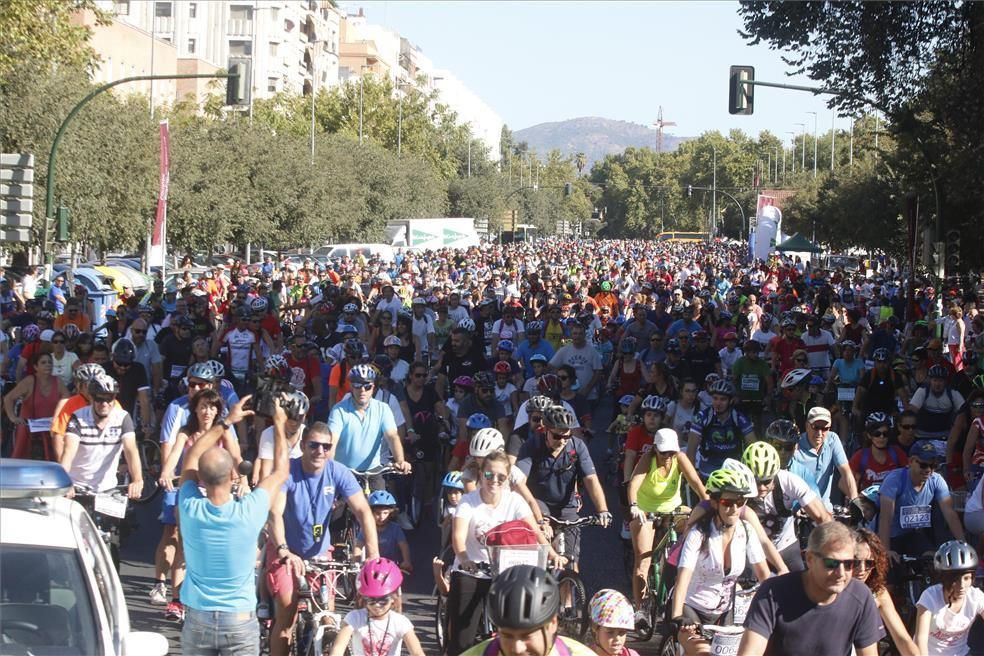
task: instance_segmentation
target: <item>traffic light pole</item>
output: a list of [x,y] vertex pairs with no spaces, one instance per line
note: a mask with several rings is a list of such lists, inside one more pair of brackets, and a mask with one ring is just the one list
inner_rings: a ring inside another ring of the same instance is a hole
[[211,74],[188,74],[132,76],[109,82],[95,89],[74,106],[63,121],[55,135],[52,145],[47,165],[45,221],[41,238],[42,263],[46,268],[49,263],[49,245],[48,232],[50,224],[55,216],[54,197],[55,163],[59,146],[69,124],[82,108],[98,95],[118,85],[136,81],[190,79],[219,79],[235,77],[227,73],[215,73]]
[[704,191],[710,191],[716,194],[719,193],[725,195],[735,203],[739,210],[742,220],[742,234],[745,235],[747,231],[747,223],[742,206],[735,196],[719,188],[705,187],[687,185],[688,192],[693,190]]

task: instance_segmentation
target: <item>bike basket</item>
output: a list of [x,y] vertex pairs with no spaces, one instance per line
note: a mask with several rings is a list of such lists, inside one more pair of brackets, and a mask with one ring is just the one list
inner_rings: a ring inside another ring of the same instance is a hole
[[548,545],[534,544],[536,545],[522,545],[492,546],[488,547],[493,574],[496,575],[514,566],[521,565],[530,565],[545,569],[549,550]]
[[703,626],[704,632],[710,635],[711,648],[710,652],[712,656],[736,656],[744,632],[744,628],[740,626]]

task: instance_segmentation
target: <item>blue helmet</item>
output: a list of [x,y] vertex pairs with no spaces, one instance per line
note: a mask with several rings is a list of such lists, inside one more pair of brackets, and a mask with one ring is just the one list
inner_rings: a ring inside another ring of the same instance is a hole
[[369,507],[398,506],[395,497],[389,492],[385,490],[376,490],[369,495],[368,501]]
[[492,421],[488,416],[482,413],[474,413],[468,417],[466,424],[467,429],[477,429],[488,428],[492,426]]
[[449,471],[444,477],[442,481],[442,488],[447,488],[459,490],[464,490],[464,486],[461,477],[462,475],[460,471]]

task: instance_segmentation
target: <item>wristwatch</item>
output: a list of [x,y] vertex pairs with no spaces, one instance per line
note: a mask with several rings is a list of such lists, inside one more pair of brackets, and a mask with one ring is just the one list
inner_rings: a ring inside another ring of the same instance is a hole
[[219,419],[216,423],[224,429],[222,430],[230,430],[230,424],[223,419]]
[[277,550],[278,556],[281,551],[286,551],[287,555],[280,557],[279,561],[282,564],[286,563],[288,557],[289,557],[290,553],[289,549],[286,543],[283,543],[277,546]]

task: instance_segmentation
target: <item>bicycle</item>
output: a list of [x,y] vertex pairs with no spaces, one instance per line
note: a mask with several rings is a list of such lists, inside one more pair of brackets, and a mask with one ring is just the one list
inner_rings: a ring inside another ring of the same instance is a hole
[[128,485],[124,484],[116,486],[104,492],[98,492],[93,486],[76,482],[73,486],[75,493],[75,499],[89,514],[96,526],[103,541],[107,545],[116,570],[120,572],[121,527],[127,515],[128,505],[127,493]]
[[[732,616],[730,624],[724,625],[698,625],[697,634],[710,643],[710,654],[736,654],[744,632],[743,624],[752,600],[759,587],[759,582],[753,579],[738,578],[734,583],[731,602]],[[657,651],[658,656],[681,656],[684,652],[680,645],[675,630],[671,629],[663,638]]]
[[[646,590],[640,609],[644,611],[648,618],[648,622],[635,631],[637,639],[644,642],[651,640],[655,631],[660,616],[664,614],[669,597],[670,588],[665,577],[665,570],[670,552],[678,539],[675,523],[680,519],[686,519],[690,516],[689,512],[674,511],[669,513],[646,513],[646,521],[652,522],[655,526],[650,566],[647,577]],[[664,529],[660,537],[660,528]]]
[[917,602],[924,591],[933,584],[932,576],[934,571],[933,554],[925,554],[921,556],[910,556],[902,554],[900,563],[901,571],[899,584],[896,588],[893,596],[899,615],[907,626],[914,626]]
[[137,446],[144,485],[139,498],[133,500],[133,504],[144,505],[155,499],[161,491],[158,481],[162,470],[163,462],[160,445],[158,441],[152,438],[144,438],[137,441]]
[[[342,616],[334,610],[336,597],[339,590],[337,583],[344,577],[358,574],[360,567],[352,563],[320,559],[305,560],[306,575],[301,578],[298,589],[297,617],[294,629],[294,638],[292,642],[292,654],[299,656],[322,656],[330,651],[340,628]],[[312,588],[312,582],[317,582],[317,593]],[[352,654],[350,646],[345,653]]]
[[[554,561],[548,569],[557,577],[562,601],[558,616],[560,634],[582,641],[587,632],[589,619],[588,610],[588,599],[583,581],[579,574],[574,568],[574,563],[560,564]],[[566,532],[581,526],[601,525],[600,518],[596,516],[578,518],[574,520],[564,520],[545,515],[554,531],[553,548],[560,556],[565,552]]]

